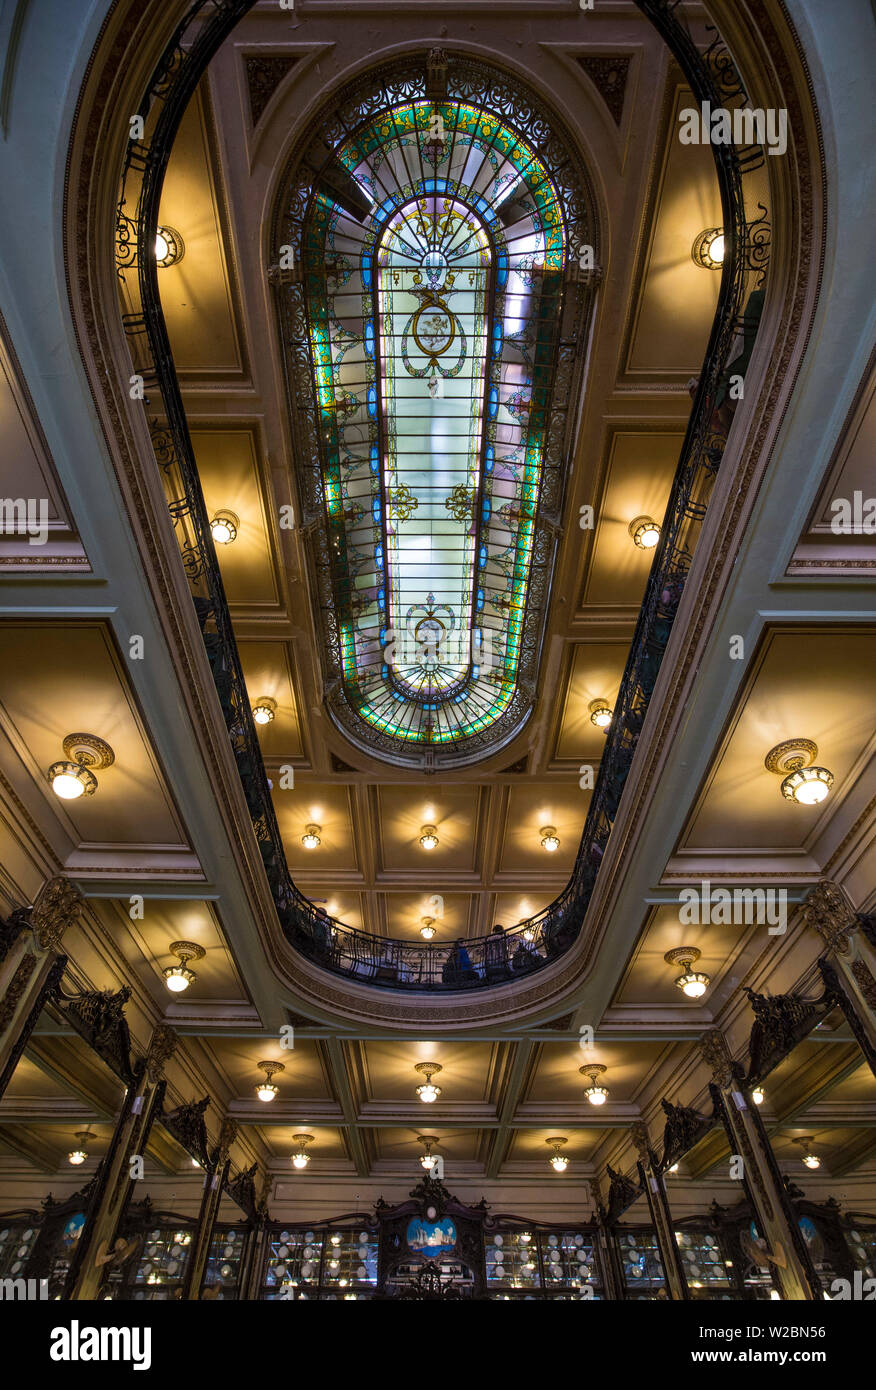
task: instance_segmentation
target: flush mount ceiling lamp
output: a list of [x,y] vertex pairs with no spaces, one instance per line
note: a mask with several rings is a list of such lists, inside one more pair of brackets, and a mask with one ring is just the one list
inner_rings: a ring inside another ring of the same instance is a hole
[[156,236],[154,248],[157,266],[161,268],[168,268],[180,262],[185,254],[185,248],[183,240],[179,232],[168,226],[159,226],[156,230]]
[[670,965],[681,965],[685,972],[675,980],[675,984],[690,998],[699,998],[704,995],[710,982],[710,977],[704,973],[691,971],[690,966],[700,958],[701,952],[697,947],[681,946],[665,953],[664,958],[665,962]]
[[607,1088],[597,1082],[597,1078],[606,1072],[607,1068],[602,1064],[583,1065],[579,1069],[579,1074],[587,1076],[591,1079],[591,1085],[585,1089],[584,1093],[591,1105],[598,1106],[604,1105],[609,1093]]
[[765,760],[765,768],[782,777],[781,792],[786,799],[805,805],[815,805],[826,798],[834,782],[833,773],[824,767],[814,765],[818,750],[817,744],[809,739],[798,738],[785,741],[771,749]]
[[310,1156],[306,1151],[306,1146],[314,1141],[314,1136],[306,1133],[293,1135],[293,1143],[297,1146],[295,1151],[291,1156],[291,1161],[294,1167],[299,1170],[305,1169],[310,1161]]
[[263,726],[273,722],[276,716],[277,702],[270,697],[260,697],[256,703],[252,706],[252,711],[253,717],[256,723]]
[[115,754],[110,745],[98,737],[87,733],[74,733],[65,737],[62,744],[66,759],[52,764],[47,771],[47,777],[56,795],[65,800],[73,800],[85,795],[93,795],[99,785],[93,769],[100,770],[114,764]]
[[440,1064],[429,1062],[415,1064],[415,1071],[419,1074],[425,1075],[427,1081],[416,1088],[416,1093],[421,1101],[428,1104],[435,1102],[441,1093],[441,1088],[433,1084],[431,1080],[432,1076],[441,1072],[443,1068]]
[[258,1069],[264,1071],[266,1079],[258,1083],[256,1087],[256,1094],[261,1101],[267,1103],[272,1102],[278,1093],[278,1086],[272,1082],[275,1073],[283,1072],[285,1068],[284,1064],[276,1061],[262,1061],[257,1064]]
[[640,548],[648,550],[657,546],[661,532],[659,524],[648,516],[639,516],[632,521],[629,526],[629,533],[636,545]]
[[438,846],[439,842],[436,827],[430,824],[421,826],[420,845],[427,850],[431,850]]
[[174,993],[183,993],[196,978],[195,972],[189,969],[187,964],[189,960],[198,960],[204,957],[206,949],[195,943],[184,941],[178,941],[171,944],[169,948],[169,953],[177,957],[179,963],[175,966],[167,967],[163,972],[167,988]]
[[806,1167],[811,1170],[818,1170],[821,1166],[821,1158],[813,1151],[813,1135],[794,1138],[792,1142],[802,1148],[803,1152],[801,1160]]
[[425,940],[431,940],[435,935],[434,918],[425,916],[421,918],[420,935]]
[[545,851],[551,853],[556,852],[560,845],[560,840],[554,826],[543,826],[540,831],[541,844]]
[[306,826],[305,832],[301,838],[301,842],[304,847],[309,850],[316,849],[321,844],[321,826],[315,823],[311,823]]
[[438,1157],[432,1153],[432,1146],[437,1145],[439,1141],[437,1137],[433,1136],[418,1136],[417,1142],[423,1144],[424,1151],[419,1160],[420,1164],[427,1172],[431,1172],[435,1165]]
[[754,1103],[759,1106],[763,1103],[765,1096],[765,1089],[761,1086],[755,1086],[751,1092],[751,1097]]
[[88,1157],[87,1144],[98,1136],[87,1130],[81,1131],[75,1133],[75,1137],[79,1142],[79,1146],[68,1153],[68,1162],[74,1166],[79,1166],[86,1161]]
[[546,1139],[545,1143],[554,1149],[554,1153],[549,1161],[553,1169],[559,1173],[565,1172],[569,1164],[569,1158],[560,1152],[563,1146],[568,1142],[566,1137],[554,1137]]
[[595,726],[603,730],[607,730],[612,721],[612,712],[611,708],[605,700],[600,697],[590,702],[588,707],[591,721]]
[[214,543],[221,545],[231,544],[237,537],[240,525],[240,521],[237,515],[230,510],[224,509],[216,512],[210,522],[210,529]]
[[719,269],[723,266],[726,250],[726,242],[724,233],[722,228],[714,227],[703,230],[694,241],[691,252],[694,263],[701,268],[709,270]]

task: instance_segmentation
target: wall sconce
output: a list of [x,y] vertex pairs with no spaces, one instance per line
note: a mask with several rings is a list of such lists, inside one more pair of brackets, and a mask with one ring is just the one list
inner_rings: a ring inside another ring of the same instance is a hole
[[786,799],[805,805],[815,805],[826,798],[834,782],[833,773],[824,767],[813,765],[818,753],[818,745],[811,740],[799,738],[786,741],[774,747],[766,756],[765,767],[770,771],[782,777],[781,792]]
[[435,825],[425,825],[421,827],[420,844],[425,850],[431,850],[438,846],[439,842]]
[[668,1168],[668,1172],[673,1174],[678,1172],[679,1168],[679,1164],[680,1163],[676,1162]]
[[765,1092],[762,1086],[758,1085],[751,1090],[751,1097],[755,1105],[759,1106],[763,1103],[765,1096]]
[[541,828],[540,833],[542,847],[549,853],[555,852],[560,847],[560,841],[554,826],[546,826]]
[[435,935],[434,918],[428,917],[421,918],[420,935],[425,940],[431,940]]
[[305,832],[301,838],[301,842],[304,847],[309,850],[317,848],[321,843],[321,826],[315,823],[311,823],[306,826]]
[[156,230],[154,249],[157,266],[161,268],[167,268],[179,263],[185,254],[185,248],[183,240],[179,232],[168,226],[159,226]]
[[648,516],[639,516],[631,522],[628,529],[631,537],[637,546],[646,550],[656,547],[660,537],[661,531],[659,524]]
[[701,952],[697,947],[681,946],[665,953],[664,958],[665,962],[670,965],[681,965],[685,972],[675,980],[675,984],[690,998],[698,998],[704,995],[710,982],[710,977],[704,973],[691,971],[689,967],[700,958]]
[[597,1082],[597,1078],[606,1072],[607,1068],[602,1064],[583,1065],[579,1069],[579,1073],[590,1077],[591,1085],[585,1089],[584,1093],[590,1103],[595,1106],[603,1106],[609,1093],[607,1088]]
[[294,1167],[299,1170],[305,1169],[310,1161],[310,1156],[306,1151],[306,1146],[314,1141],[314,1136],[306,1133],[293,1135],[293,1142],[297,1147],[291,1157],[291,1161]]
[[555,1150],[549,1161],[553,1169],[559,1173],[565,1172],[569,1164],[569,1158],[560,1152],[561,1148],[568,1142],[566,1137],[553,1137],[544,1141]]
[[97,1136],[88,1130],[75,1132],[75,1137],[79,1142],[79,1146],[68,1153],[68,1162],[74,1166],[79,1166],[84,1163],[89,1156],[87,1150],[86,1145]]
[[236,514],[229,510],[221,510],[216,512],[210,522],[210,528],[214,543],[222,545],[231,544],[236,538],[241,524]]
[[603,730],[607,730],[612,721],[612,712],[611,708],[604,699],[598,698],[590,702],[588,707],[591,721],[595,726]]
[[701,268],[710,270],[719,269],[723,266],[726,249],[726,242],[723,228],[713,227],[704,230],[698,235],[693,244],[691,253],[694,263]]
[[419,1161],[421,1165],[427,1172],[431,1172],[435,1165],[437,1158],[432,1152],[432,1145],[439,1142],[436,1136],[418,1136],[418,1143],[423,1143],[425,1151],[420,1157]]
[[113,764],[116,756],[110,745],[98,737],[87,733],[74,733],[65,737],[62,745],[66,760],[54,763],[48,768],[47,777],[56,795],[63,800],[74,800],[84,795],[93,795],[99,783],[92,769],[100,770]]
[[252,707],[252,713],[255,722],[260,725],[266,725],[272,722],[275,718],[277,707],[277,702],[273,699],[269,697],[261,697]]
[[427,1081],[416,1088],[416,1094],[423,1103],[434,1103],[441,1093],[441,1088],[433,1084],[431,1080],[432,1075],[440,1073],[444,1068],[439,1064],[429,1062],[417,1063],[414,1068],[417,1073],[425,1075]]
[[258,1069],[264,1071],[266,1079],[256,1085],[256,1094],[261,1101],[267,1103],[273,1101],[278,1092],[278,1087],[273,1082],[273,1074],[285,1071],[285,1064],[275,1061],[262,1061],[257,1064]]
[[195,972],[187,968],[188,960],[198,960],[204,957],[205,952],[204,948],[195,943],[184,941],[178,941],[171,944],[169,948],[169,953],[177,957],[179,962],[176,966],[168,967],[163,972],[167,988],[174,993],[183,993],[196,978]]

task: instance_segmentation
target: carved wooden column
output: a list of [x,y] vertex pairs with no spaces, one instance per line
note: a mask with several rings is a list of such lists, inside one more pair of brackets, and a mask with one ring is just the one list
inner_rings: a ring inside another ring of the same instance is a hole
[[236,1122],[226,1116],[222,1123],[218,1146],[211,1156],[209,1166],[206,1172],[201,1203],[184,1280],[182,1294],[183,1300],[196,1301],[200,1299],[213,1234],[224,1189],[230,1170],[230,1149],[237,1136],[238,1128]]
[[856,914],[848,895],[838,884],[826,879],[820,881],[808,893],[802,907],[803,922],[821,935],[825,949],[821,963],[824,982],[837,988],[839,1001],[870,1065],[876,1075],[876,930],[871,919]]
[[638,1164],[640,1179],[645,1190],[670,1297],[673,1301],[686,1301],[691,1299],[675,1237],[674,1229],[663,1178],[657,1157],[651,1147],[647,1128],[643,1122],[637,1121],[632,1125],[631,1135],[639,1156]]
[[262,1274],[266,1261],[266,1249],[268,1242],[268,1220],[267,1211],[262,1211],[253,1226],[248,1239],[239,1285],[239,1300],[244,1301],[258,1301],[262,1283]]
[[130,1175],[130,1159],[136,1155],[144,1156],[153,1120],[160,1112],[165,1088],[164,1067],[176,1048],[178,1037],[171,1027],[160,1023],[154,1030],[146,1056],[135,1065],[132,1083],[127,1088],[123,1104],[107,1154],[102,1161],[93,1197],[69,1272],[64,1296],[76,1300],[96,1299],[104,1272],[98,1257],[111,1249],[134,1182]]
[[603,1275],[605,1299],[609,1301],[620,1301],[623,1297],[623,1281],[615,1243],[606,1225],[606,1211],[603,1201],[601,1187],[598,1177],[590,1179],[590,1187],[593,1198],[597,1230],[596,1235],[600,1253],[600,1263]]
[[733,1153],[742,1157],[745,1188],[755,1213],[757,1228],[767,1247],[771,1272],[783,1299],[798,1301],[820,1300],[822,1295],[819,1283],[759,1113],[744,1085],[742,1068],[733,1060],[723,1034],[717,1029],[709,1029],[700,1040],[700,1049],[713,1074],[710,1090],[716,1111],[722,1118]]
[[44,884],[32,906],[17,909],[6,924],[0,924],[0,1098],[4,1092],[29,1039],[47,998],[59,983],[66,964],[66,957],[61,954],[61,942],[65,929],[75,921],[81,907],[81,896],[77,887],[62,877],[54,877]]

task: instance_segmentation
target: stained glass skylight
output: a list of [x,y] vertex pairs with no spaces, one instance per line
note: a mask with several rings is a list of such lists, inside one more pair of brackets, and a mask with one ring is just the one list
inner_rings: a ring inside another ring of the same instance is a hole
[[[538,648],[554,547],[539,531],[570,245],[567,206],[578,190],[562,161],[563,186],[520,122],[484,99],[419,97],[407,83],[406,99],[364,103],[353,121],[343,107],[299,225],[307,348],[316,394],[315,426],[331,612],[324,618],[337,650],[330,661],[363,743],[372,729],[378,748],[490,751],[489,731],[503,742],[521,727],[530,708],[535,674],[532,634],[524,654],[524,632],[534,609]],[[535,552],[541,577],[538,600],[530,603]],[[562,484],[553,477],[550,489],[554,514]],[[339,708],[334,682],[328,707]],[[562,441],[554,429],[553,454]]]

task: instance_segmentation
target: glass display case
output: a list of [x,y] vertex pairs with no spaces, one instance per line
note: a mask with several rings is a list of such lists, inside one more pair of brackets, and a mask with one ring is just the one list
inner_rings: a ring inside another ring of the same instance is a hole
[[15,1278],[24,1277],[26,1268],[39,1234],[39,1216],[34,1210],[23,1213],[0,1214],[0,1278]]
[[595,1250],[593,1232],[585,1229],[567,1230],[533,1227],[527,1230],[508,1229],[485,1233],[485,1263],[487,1288],[493,1298],[545,1297],[556,1300],[602,1299],[602,1281]]
[[261,1297],[267,1299],[355,1300],[368,1296],[377,1285],[377,1233],[363,1225],[341,1228],[314,1224],[311,1228],[301,1229],[271,1227],[268,1233],[267,1252]]
[[666,1298],[665,1277],[655,1233],[652,1228],[644,1227],[633,1228],[615,1227],[613,1233],[619,1258],[626,1299],[634,1301],[647,1301]]

